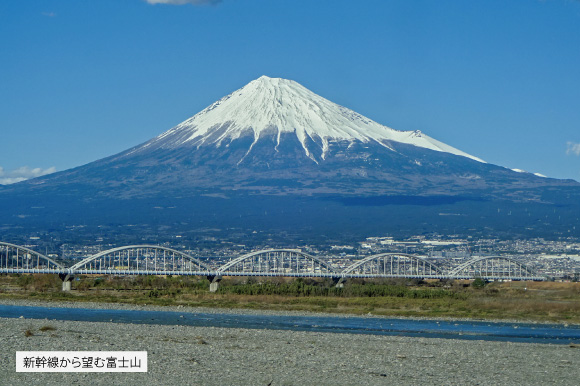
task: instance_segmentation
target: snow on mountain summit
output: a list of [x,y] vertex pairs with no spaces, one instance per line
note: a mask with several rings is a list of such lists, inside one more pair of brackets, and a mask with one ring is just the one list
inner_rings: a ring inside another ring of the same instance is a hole
[[316,94],[293,80],[263,76],[214,103],[195,115],[149,142],[146,146],[154,144],[167,148],[189,145],[197,147],[205,145],[220,145],[223,140],[228,139],[232,140],[248,135],[253,135],[255,144],[263,133],[277,133],[277,147],[280,143],[281,134],[295,132],[307,155],[309,152],[306,143],[309,139],[318,139],[322,147],[322,158],[324,159],[330,141],[357,141],[366,142],[375,141],[388,148],[390,140],[442,152],[463,156],[480,162],[484,161],[436,140],[418,131],[398,131],[382,125],[351,110],[336,104]]

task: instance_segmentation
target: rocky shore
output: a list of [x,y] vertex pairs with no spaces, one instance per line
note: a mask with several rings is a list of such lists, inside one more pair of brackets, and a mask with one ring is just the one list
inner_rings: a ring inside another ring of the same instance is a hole
[[[576,385],[580,376],[580,348],[562,345],[496,342],[386,336],[203,327],[149,325],[0,318],[0,385],[59,385],[63,384],[126,385],[265,385],[408,385],[425,384],[460,385],[466,384],[489,385]],[[148,351],[148,373],[15,373],[15,351]],[[144,309],[140,306],[71,303],[58,306],[129,308]],[[5,304],[27,305],[19,301],[1,301]],[[35,302],[29,305],[57,306],[56,304]],[[194,309],[198,312],[211,312],[211,309]],[[227,312],[220,309],[213,312]]]

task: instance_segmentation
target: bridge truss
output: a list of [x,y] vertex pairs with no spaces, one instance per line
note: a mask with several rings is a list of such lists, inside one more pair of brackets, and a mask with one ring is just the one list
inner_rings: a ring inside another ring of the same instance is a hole
[[326,262],[316,257],[300,251],[288,249],[270,249],[246,254],[231,261],[220,267],[217,271],[220,275],[229,276],[290,276],[313,277],[334,277],[340,274]]
[[412,255],[400,253],[385,253],[370,256],[356,262],[342,271],[343,276],[353,277],[384,278],[393,277],[416,278],[445,278],[444,272],[434,264],[422,258]]
[[29,248],[8,243],[0,242],[0,272],[5,273],[63,273],[67,269],[48,257]]
[[132,245],[107,250],[88,257],[69,268],[69,274],[104,274],[127,275],[196,275],[207,276],[214,270],[210,265],[184,253],[170,248],[152,245]]
[[462,264],[451,270],[444,270],[426,259],[418,256],[401,253],[384,253],[366,257],[341,270],[333,266],[325,260],[298,250],[290,249],[271,249],[252,252],[235,258],[218,268],[178,250],[156,245],[133,245],[110,249],[88,257],[69,267],[64,266],[44,255],[26,247],[0,242],[0,273],[52,273],[61,274],[65,282],[74,275],[82,274],[139,275],[187,275],[206,276],[213,283],[221,280],[222,276],[274,276],[297,277],[329,277],[340,283],[349,278],[374,278],[465,279],[481,278],[487,280],[545,280],[523,264],[511,258],[500,256],[477,257]]
[[544,278],[534,274],[528,267],[516,260],[500,256],[487,256],[472,259],[458,266],[448,273],[451,278],[464,279],[481,278],[487,280],[544,280]]

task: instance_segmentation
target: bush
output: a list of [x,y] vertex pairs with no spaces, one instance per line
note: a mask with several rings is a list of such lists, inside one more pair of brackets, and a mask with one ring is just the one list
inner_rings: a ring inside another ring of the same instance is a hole
[[476,278],[471,284],[471,287],[478,289],[484,288],[486,286],[487,282],[484,280],[480,278]]

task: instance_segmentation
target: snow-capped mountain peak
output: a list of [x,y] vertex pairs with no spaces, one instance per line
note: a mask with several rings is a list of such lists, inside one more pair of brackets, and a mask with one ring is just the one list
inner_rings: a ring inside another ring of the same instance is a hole
[[294,81],[285,79],[262,76],[214,103],[195,115],[151,141],[146,146],[155,144],[164,148],[170,148],[190,145],[196,147],[212,144],[218,146],[226,139],[233,140],[249,135],[254,137],[254,144],[266,133],[275,133],[279,147],[282,133],[294,133],[302,145],[306,154],[311,158],[307,141],[312,140],[320,144],[322,151],[321,158],[324,159],[331,141],[360,141],[364,143],[375,141],[388,148],[390,140],[442,152],[463,156],[482,162],[482,160],[436,140],[418,131],[398,131],[380,124],[349,109],[334,103],[316,94]]

